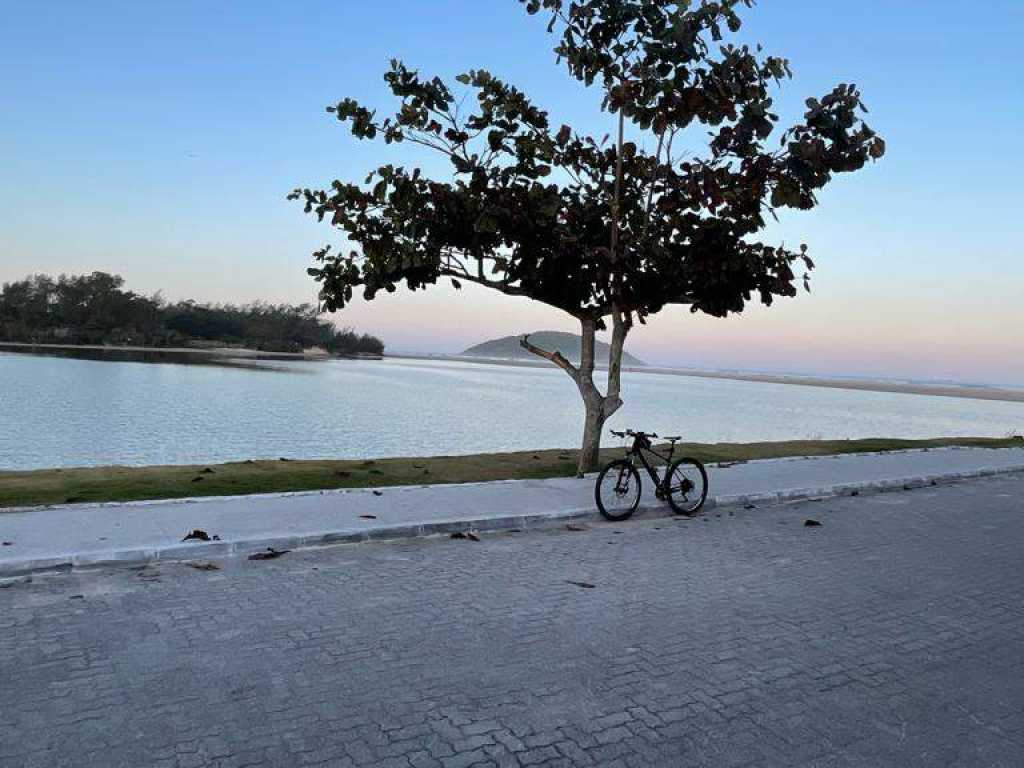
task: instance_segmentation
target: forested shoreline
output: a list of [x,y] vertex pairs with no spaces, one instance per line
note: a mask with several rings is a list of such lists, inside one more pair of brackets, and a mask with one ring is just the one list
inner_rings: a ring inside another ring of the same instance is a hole
[[5,283],[0,291],[0,341],[58,344],[176,347],[221,345],[243,347],[270,352],[299,352],[311,348],[321,348],[331,354],[348,355],[360,354],[381,355],[385,344],[378,338],[349,329],[340,330],[322,318],[313,304],[275,304],[260,302],[240,305],[201,303],[193,301],[167,302],[159,293],[148,297],[125,289],[123,277],[102,272],[85,275],[32,275],[20,281]]

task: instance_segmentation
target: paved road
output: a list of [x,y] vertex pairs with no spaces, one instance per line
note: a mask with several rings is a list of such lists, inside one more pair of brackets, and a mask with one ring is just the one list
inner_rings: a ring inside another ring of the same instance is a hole
[[[713,514],[705,521],[661,521],[485,537],[484,541],[420,540],[307,551],[264,562],[225,560],[219,572],[178,565],[60,575],[0,589],[0,766],[471,766],[1021,766],[1024,740],[1024,478],[1008,477],[893,494]],[[805,528],[808,516],[824,526]]]

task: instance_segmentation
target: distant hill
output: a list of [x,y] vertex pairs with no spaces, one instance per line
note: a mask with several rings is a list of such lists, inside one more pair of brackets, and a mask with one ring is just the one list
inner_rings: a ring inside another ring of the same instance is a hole
[[[539,358],[520,346],[520,335],[504,337],[484,342],[466,349],[461,355],[493,358],[537,361]],[[559,351],[565,357],[574,363],[580,360],[581,339],[579,335],[554,331],[539,331],[530,334],[530,342],[548,351]],[[606,366],[609,347],[607,343],[597,340],[595,344],[596,361],[599,366]],[[624,366],[646,366],[644,362],[624,352],[622,361]]]

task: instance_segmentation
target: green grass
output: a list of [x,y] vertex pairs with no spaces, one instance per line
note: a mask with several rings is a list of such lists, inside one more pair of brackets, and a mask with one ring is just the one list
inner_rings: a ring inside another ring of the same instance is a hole
[[[33,505],[174,498],[346,488],[486,481],[493,480],[562,477],[575,474],[576,450],[541,450],[509,453],[367,460],[262,460],[209,465],[54,469],[19,472],[0,472],[0,508]],[[744,443],[683,444],[676,455],[693,456],[707,463],[730,462],[800,455],[827,455],[959,445],[992,448],[1024,446],[1021,437],[1003,438],[944,438],[928,440],[883,439]],[[623,455],[622,447],[602,450],[602,462]]]

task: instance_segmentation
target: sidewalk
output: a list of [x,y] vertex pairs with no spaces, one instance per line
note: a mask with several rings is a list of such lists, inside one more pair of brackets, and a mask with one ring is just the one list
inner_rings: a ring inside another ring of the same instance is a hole
[[[593,477],[433,486],[416,486],[201,499],[64,506],[0,512],[0,541],[11,543],[0,547],[0,576],[105,563],[201,558],[250,553],[270,546],[278,549],[475,530],[520,528],[560,519],[579,518],[601,521],[593,500]],[[952,448],[892,453],[766,460],[726,466],[710,465],[708,507],[773,503],[795,499],[901,489],[1007,472],[1024,471],[1024,448],[997,449]],[[666,514],[667,507],[654,499],[649,478],[645,478],[644,514]],[[208,543],[181,543],[182,536],[197,527],[221,539]]]

